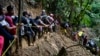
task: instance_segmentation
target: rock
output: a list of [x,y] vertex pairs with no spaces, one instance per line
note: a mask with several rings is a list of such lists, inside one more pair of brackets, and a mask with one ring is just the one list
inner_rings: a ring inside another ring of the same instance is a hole
[[57,55],[58,56],[68,56],[68,52],[67,51],[63,46]]

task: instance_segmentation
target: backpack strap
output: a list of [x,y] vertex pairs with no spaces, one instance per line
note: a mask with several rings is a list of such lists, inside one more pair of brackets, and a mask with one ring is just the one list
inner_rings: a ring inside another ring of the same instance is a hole
[[5,18],[5,16],[4,15],[0,15],[0,21],[4,20]]

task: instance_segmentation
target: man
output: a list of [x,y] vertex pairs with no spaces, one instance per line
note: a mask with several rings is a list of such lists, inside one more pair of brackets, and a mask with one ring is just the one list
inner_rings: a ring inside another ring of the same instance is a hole
[[34,37],[33,34],[34,36],[34,31],[32,30],[30,26],[31,26],[32,23],[31,23],[28,12],[26,11],[24,11],[23,14],[21,22],[22,22],[24,26],[25,36],[27,36],[28,42],[29,47],[31,45],[33,45],[32,41],[33,42],[32,38],[33,39],[32,37]]
[[9,23],[10,27],[15,27],[14,29],[13,29],[10,31],[12,35],[16,35],[16,26],[14,24],[13,18],[12,17],[14,14],[14,7],[12,5],[8,5],[10,6],[7,6],[7,11],[5,20]]
[[[4,7],[0,6],[0,35],[4,36],[4,41],[5,39],[4,44],[4,52],[9,45],[9,40],[13,40],[14,39],[13,34],[12,36],[10,30],[14,28],[15,27],[10,27],[9,24],[5,19],[6,18],[4,14],[3,8]],[[7,51],[6,55],[9,56],[8,52]],[[3,38],[2,41],[3,43]],[[15,36],[15,38],[16,38],[16,37]],[[2,46],[1,45],[1,47],[2,47]]]
[[39,34],[38,37],[40,38],[42,36],[43,30],[43,26],[46,27],[48,27],[48,25],[47,25],[42,21],[40,16],[35,16],[37,17],[33,20],[34,24],[35,25],[32,25],[37,27],[33,27],[34,33],[35,31],[35,37],[38,33]]
[[49,26],[50,32],[52,32],[54,31],[54,25],[55,27],[54,20],[53,16],[54,16],[52,13],[48,16],[48,19],[50,23],[49,25],[51,26]]
[[84,31],[79,31],[78,34],[79,44],[82,44],[84,36]]
[[[48,25],[51,25],[50,18],[51,20],[51,17],[47,15],[47,14],[45,10],[42,10],[41,16],[41,20],[42,20],[44,24]],[[52,27],[50,26],[49,27],[45,27],[43,28],[44,32],[48,32],[48,30]]]

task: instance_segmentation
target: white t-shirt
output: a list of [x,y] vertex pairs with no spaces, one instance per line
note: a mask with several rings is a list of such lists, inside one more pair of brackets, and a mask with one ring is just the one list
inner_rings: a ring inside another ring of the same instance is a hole
[[5,20],[1,20],[3,21],[0,21],[0,24],[3,26],[9,26],[8,22],[5,21]]
[[[8,22],[4,19],[2,19],[0,22],[1,25],[4,26],[9,26]],[[4,18],[2,17],[4,16],[0,16],[0,18]]]

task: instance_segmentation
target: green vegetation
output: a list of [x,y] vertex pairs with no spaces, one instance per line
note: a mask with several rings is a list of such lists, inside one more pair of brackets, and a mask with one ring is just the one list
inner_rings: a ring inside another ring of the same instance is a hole
[[[68,22],[75,27],[78,27],[81,23],[82,19],[83,19],[85,14],[87,13],[84,13],[88,10],[91,10],[91,7],[90,6],[93,1],[91,0],[83,0],[85,1],[81,0],[42,0],[44,1],[43,4],[44,8],[49,12],[51,12],[57,15],[58,19],[60,19],[61,22],[66,22],[67,21]],[[89,19],[89,21],[90,21],[90,20]],[[88,25],[89,25],[89,24],[88,23]]]
[[83,26],[90,27],[91,27],[97,31],[99,30],[98,35],[100,32],[99,27],[100,29],[99,25],[100,27],[100,0],[37,0],[35,1],[42,2],[42,4],[43,8],[47,10],[48,13],[54,13],[59,21],[64,22],[69,22],[72,26],[73,28],[77,28],[78,29]]
[[100,3],[100,0],[42,0],[43,8],[45,8],[48,12],[52,12],[52,13],[56,14],[57,18],[62,22],[68,22],[74,27],[78,27],[79,29],[79,26],[83,26],[83,25],[88,27],[92,27],[97,25],[99,23],[100,19],[100,5],[99,7]]

